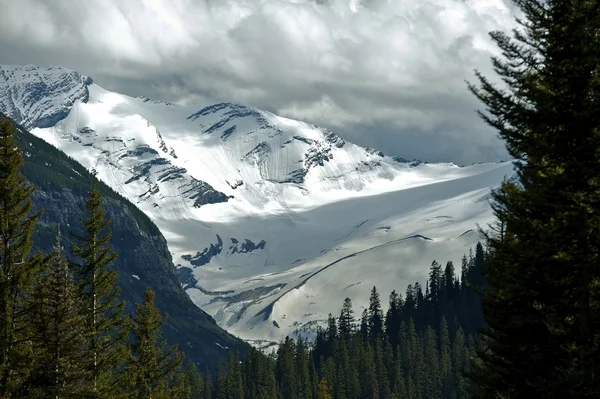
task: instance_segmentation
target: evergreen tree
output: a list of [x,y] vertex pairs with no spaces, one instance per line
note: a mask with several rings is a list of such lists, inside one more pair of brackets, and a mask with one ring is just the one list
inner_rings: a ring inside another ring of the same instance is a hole
[[374,353],[375,371],[378,384],[379,388],[379,399],[390,399],[391,395],[390,384],[388,374],[388,365],[385,361],[385,357],[383,349],[383,342],[381,338],[379,338],[375,341],[374,348]]
[[453,345],[452,352],[452,391],[456,393],[458,398],[463,397],[467,392],[464,374],[466,370],[467,359],[466,340],[462,330],[459,326]]
[[506,143],[509,154],[516,159],[517,181],[507,180],[494,195],[493,207],[497,220],[494,234],[489,235],[487,241],[491,256],[483,270],[489,287],[485,292],[482,304],[487,326],[483,333],[485,346],[478,353],[479,361],[471,376],[477,397],[600,397],[600,316],[599,307],[600,199],[600,108],[598,104],[600,93],[600,2],[596,0],[563,1],[517,0],[517,4],[525,16],[512,37],[502,32],[491,33],[503,56],[492,58],[495,69],[508,88],[499,88],[478,72],[480,87],[470,85],[470,89],[487,107],[487,113],[479,112],[483,119],[497,130]]
[[167,349],[165,341],[161,341],[160,329],[165,320],[154,305],[154,292],[148,288],[145,293],[145,299],[143,304],[136,304],[136,313],[132,318],[132,354],[124,373],[130,386],[130,398],[174,399],[187,397],[187,386],[185,382],[185,376],[181,369],[183,357],[175,345]]
[[81,311],[79,294],[68,268],[68,263],[64,255],[61,245],[59,232],[56,246],[49,260],[49,266],[46,273],[36,286],[33,296],[33,307],[31,315],[32,329],[34,333],[33,342],[36,355],[30,383],[32,387],[31,397],[76,398],[85,397],[88,393],[90,376],[81,363],[85,353],[85,321]]
[[373,340],[383,337],[383,316],[381,307],[381,303],[379,294],[375,286],[374,286],[371,291],[368,314],[369,333],[372,339]]
[[454,300],[455,273],[454,265],[452,261],[448,261],[445,268],[444,273],[445,296],[447,301],[451,301]]
[[347,340],[352,332],[354,327],[355,320],[354,319],[354,312],[352,306],[352,302],[350,298],[345,298],[340,315],[339,320],[339,334]]
[[205,399],[205,382],[202,375],[199,371],[197,367],[194,363],[189,363],[185,370],[188,385],[190,390],[190,394],[189,399]]
[[312,399],[312,387],[310,377],[309,359],[306,347],[303,341],[299,340],[296,346],[296,367],[298,378],[298,399]]
[[86,204],[87,219],[83,220],[84,235],[73,234],[75,240],[70,251],[81,261],[74,265],[84,308],[87,327],[86,336],[88,343],[87,365],[94,378],[92,390],[97,397],[113,397],[119,385],[119,370],[123,365],[127,355],[125,342],[127,333],[123,302],[119,299],[119,289],[117,285],[117,272],[108,266],[115,260],[117,255],[107,247],[111,236],[109,227],[111,219],[105,217],[102,207],[102,199],[95,179]]
[[398,348],[396,351],[396,357],[394,363],[394,367],[393,371],[394,375],[391,381],[392,394],[393,393],[399,398],[403,398],[407,397],[407,393],[406,388],[404,374],[402,368],[402,361],[400,351]]
[[385,319],[385,326],[387,341],[391,344],[392,348],[396,348],[398,344],[398,336],[400,328],[402,304],[401,305],[402,298],[393,290],[390,295],[389,300],[389,304]]
[[442,396],[440,397],[449,398],[454,390],[452,383],[452,369],[451,344],[447,321],[446,321],[445,317],[442,317],[438,334],[438,343],[439,347],[438,351],[439,355],[439,371]]
[[332,399],[331,390],[328,383],[325,379],[321,379],[319,383],[318,388],[316,395],[316,399]]
[[0,397],[11,397],[22,388],[31,368],[32,354],[27,343],[31,338],[31,332],[26,322],[29,311],[29,295],[35,279],[39,274],[42,260],[40,255],[30,256],[32,243],[31,238],[36,220],[40,213],[32,213],[31,197],[35,188],[27,183],[19,170],[23,164],[22,151],[17,145],[15,139],[16,129],[8,118],[0,117],[0,124]]
[[442,269],[441,264],[434,260],[430,267],[429,278],[428,283],[429,281],[429,289],[431,298],[434,302],[438,300],[440,295],[440,292],[442,288],[442,280],[443,282],[442,273]]
[[466,285],[469,267],[467,255],[464,255],[461,259],[461,279],[460,277],[461,283],[461,288],[464,289],[466,288]]
[[213,397],[213,384],[211,374],[209,370],[206,370],[204,381],[205,385],[204,391],[204,395],[203,399],[212,399]]
[[362,340],[365,341],[368,339],[369,335],[369,315],[367,309],[365,308],[362,313],[359,332]]
[[243,381],[242,374],[242,369],[240,365],[239,359],[236,353],[231,350],[228,355],[227,383],[227,399],[244,399]]
[[225,370],[222,364],[218,364],[214,387],[213,398],[216,399],[227,399],[227,379]]
[[282,399],[298,399],[298,384],[295,357],[295,348],[294,341],[288,337],[280,345],[277,358],[277,378],[279,385]]

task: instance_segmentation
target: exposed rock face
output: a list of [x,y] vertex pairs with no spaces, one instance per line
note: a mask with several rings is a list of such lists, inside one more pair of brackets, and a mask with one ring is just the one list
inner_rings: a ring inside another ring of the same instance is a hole
[[[112,238],[110,243],[119,254],[114,266],[119,273],[118,281],[129,312],[134,310],[134,304],[142,301],[147,287],[151,287],[156,292],[156,305],[170,315],[162,331],[170,344],[178,344],[188,358],[202,367],[214,368],[218,360],[226,357],[226,348],[236,348],[243,352],[247,346],[218,327],[213,318],[193,304],[181,285],[165,239],[156,226],[135,206],[101,183],[100,188],[104,196],[104,208],[107,215],[111,217]],[[70,247],[70,232],[79,232],[81,221],[85,216],[84,207],[92,177],[83,167],[53,147],[25,131],[21,131],[17,138],[24,150],[25,162],[21,172],[38,188],[33,197],[34,207],[45,211],[38,221],[34,238],[35,247],[48,252],[52,247],[59,224],[63,233],[65,249]]]
[[70,70],[59,67],[42,68],[35,66],[0,66],[0,109],[8,116],[28,129],[36,127],[42,128],[54,126],[57,122],[65,118],[76,101],[87,102],[89,97],[88,86],[93,83],[92,79]]
[[201,252],[198,252],[194,255],[183,255],[182,258],[187,261],[195,267],[198,267],[209,263],[212,258],[213,257],[221,253],[223,248],[223,242],[220,236],[217,234],[217,244],[212,244]]
[[257,245],[252,241],[248,239],[244,239],[241,243],[235,238],[231,238],[232,244],[229,248],[229,254],[240,253],[248,253],[257,250],[264,249],[266,244],[265,240],[261,240]]
[[229,103],[220,103],[208,106],[187,117],[187,119],[194,121],[200,117],[218,113],[222,114],[219,119],[206,126],[203,126],[203,133],[208,134],[221,130],[221,139],[225,140],[234,133],[236,132],[237,128],[236,122],[243,118],[252,118],[258,130],[270,128],[274,128],[258,111],[245,105]]
[[[222,238],[216,234],[217,240],[216,244],[211,243],[209,247],[204,248],[202,252],[198,251],[195,255],[188,254],[180,256],[182,259],[190,263],[194,267],[198,267],[210,263],[212,258],[222,253],[224,247]],[[245,239],[241,241],[235,238],[230,238],[231,244],[228,249],[227,255],[231,255],[237,253],[248,253],[257,250],[265,249],[266,242],[263,240],[255,244],[251,239]],[[188,283],[191,281],[187,272],[182,276],[180,276],[180,281]]]

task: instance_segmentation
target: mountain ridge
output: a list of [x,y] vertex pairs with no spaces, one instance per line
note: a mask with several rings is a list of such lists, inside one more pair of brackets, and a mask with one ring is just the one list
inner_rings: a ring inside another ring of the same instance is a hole
[[[194,305],[177,282],[177,274],[166,241],[154,223],[136,207],[100,181],[99,188],[103,194],[104,209],[112,219],[111,226],[113,233],[110,245],[119,253],[114,265],[119,274],[118,280],[128,313],[134,311],[134,303],[139,303],[143,300],[145,288],[150,287],[156,292],[156,303],[162,311],[170,314],[163,328],[163,334],[170,344],[177,344],[186,354],[187,358],[200,366],[215,370],[218,362],[226,358],[228,352],[222,349],[230,347],[242,351],[246,348],[239,340],[220,329],[212,317]],[[33,237],[34,250],[51,251],[59,225],[66,232],[79,232],[80,220],[84,218],[85,200],[93,178],[91,174],[75,161],[32,134],[17,124],[17,141],[23,150],[24,164],[21,170],[28,181],[37,188],[32,197],[34,209],[45,209],[44,213],[39,217]],[[63,234],[64,246],[69,247],[70,234]]]
[[[354,145],[329,130],[240,104],[220,103],[197,108],[112,93],[93,83],[86,85],[87,97],[74,99],[67,115],[52,126],[32,128],[32,133],[76,159],[89,170],[97,170],[99,178],[138,207],[155,222],[167,240],[182,283],[195,303],[214,317],[219,325],[250,341],[276,341],[284,335],[300,333],[301,327],[321,322],[329,311],[338,307],[346,294],[359,302],[374,284],[386,291],[397,290],[425,276],[429,264],[434,258],[456,260],[477,241],[476,224],[491,221],[491,208],[483,198],[507,176],[513,174],[512,163],[486,163],[462,167],[449,163],[430,164],[387,156],[383,152]],[[55,106],[50,95],[41,99],[49,108],[63,109],[68,103],[60,94]]]

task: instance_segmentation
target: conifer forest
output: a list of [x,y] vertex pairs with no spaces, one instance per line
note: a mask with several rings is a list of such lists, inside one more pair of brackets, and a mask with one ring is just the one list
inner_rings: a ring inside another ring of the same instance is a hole
[[490,194],[495,223],[481,227],[481,241],[460,259],[422,259],[430,277],[389,293],[372,286],[368,308],[358,309],[348,297],[310,339],[284,338],[271,353],[249,347],[232,350],[212,368],[199,367],[185,356],[186,347],[169,346],[161,328],[169,316],[155,305],[155,292],[149,287],[140,303],[125,304],[112,265],[119,255],[111,247],[113,224],[103,208],[104,198],[95,179],[88,189],[85,216],[79,226],[53,225],[53,250],[45,252],[34,248],[32,238],[44,210],[34,211],[31,198],[36,188],[23,176],[24,152],[17,139],[17,125],[7,117],[0,118],[0,399],[16,398],[325,399],[600,398],[600,0],[513,0],[523,15],[514,32],[490,32],[500,54],[491,61],[497,76],[492,77],[476,72],[474,80],[465,86],[482,104],[481,119],[496,130],[514,161],[516,175]]

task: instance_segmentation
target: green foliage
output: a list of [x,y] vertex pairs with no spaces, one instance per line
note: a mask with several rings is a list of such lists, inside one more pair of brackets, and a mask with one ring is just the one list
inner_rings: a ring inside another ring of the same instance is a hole
[[494,195],[493,206],[497,221],[494,232],[486,241],[492,255],[483,272],[489,286],[485,291],[482,304],[487,326],[483,332],[485,345],[480,349],[471,378],[476,397],[600,397],[600,313],[598,309],[600,270],[600,108],[598,102],[600,91],[600,0],[563,1],[518,0],[517,4],[525,16],[512,37],[502,32],[492,32],[491,36],[502,52],[502,57],[493,58],[494,69],[507,87],[499,88],[478,72],[479,86],[469,85],[471,91],[485,104],[487,112],[479,114],[505,140],[508,151],[516,159],[517,181],[506,181]]
[[[154,304],[154,293],[151,289],[147,289],[144,304],[136,304],[137,314],[132,317],[132,333],[131,356],[125,368],[125,374],[127,381],[128,398],[183,399],[189,397],[188,385],[189,371],[186,377],[182,369],[183,357],[175,345],[166,349],[166,343],[161,341],[160,332],[164,319]],[[193,382],[195,390],[199,388],[202,381],[196,369],[197,374]]]
[[85,324],[79,293],[73,281],[61,244],[59,235],[55,249],[49,259],[47,269],[35,288],[31,316],[31,326],[34,334],[32,340],[35,356],[34,366],[28,383],[31,388],[30,397],[39,397],[79,398],[88,396],[91,385],[91,374],[86,370],[82,361],[86,353]]
[[31,370],[32,354],[27,344],[32,335],[27,321],[30,303],[30,294],[35,279],[39,274],[41,263],[41,255],[30,256],[34,225],[39,213],[33,214],[31,198],[34,188],[26,182],[19,170],[23,163],[22,150],[15,145],[15,129],[11,121],[0,117],[0,397],[9,397],[16,394],[21,389]]
[[[224,358],[226,354],[214,341],[243,353],[249,346],[217,326],[213,319],[195,305],[179,283],[175,267],[164,238],[154,223],[132,203],[128,201],[101,181],[97,181],[96,186],[102,195],[104,210],[113,218],[111,244],[120,255],[111,266],[119,271],[118,283],[122,287],[121,298],[126,301],[126,311],[130,313],[135,311],[133,304],[144,300],[145,284],[131,284],[132,275],[137,275],[156,292],[156,306],[170,315],[163,327],[163,336],[171,343],[177,343],[186,350],[186,357],[202,368],[208,367],[214,371],[217,361]],[[37,220],[33,237],[34,249],[51,252],[55,237],[57,223],[80,234],[84,234],[79,222],[85,215],[83,211],[90,187],[96,179],[89,171],[59,150],[17,125],[16,141],[23,149],[25,164],[20,168],[27,180],[38,188],[33,197],[34,209],[48,208],[44,215]],[[65,235],[65,247],[69,248],[71,236]],[[72,255],[67,251],[67,259],[72,260]]]
[[189,399],[204,399],[205,382],[202,375],[199,371],[197,367],[194,363],[189,363],[185,369],[186,378],[190,393]]
[[[281,342],[273,360],[256,351],[251,351],[244,359],[241,366],[230,357],[227,370],[220,371],[213,386],[207,377],[205,381],[212,389],[213,395],[205,394],[210,399],[241,397],[248,399],[271,398],[308,399],[323,397],[337,399],[449,398],[458,399],[470,397],[463,373],[468,370],[475,342],[471,336],[481,325],[474,324],[473,320],[481,320],[480,309],[472,304],[477,303],[476,285],[466,283],[467,275],[476,281],[486,260],[483,247],[479,245],[465,258],[463,270],[465,281],[460,281],[454,274],[453,264],[449,262],[443,272],[438,266],[438,295],[423,295],[419,284],[410,285],[407,290],[407,301],[394,291],[390,295],[390,304],[384,319],[377,288],[371,290],[369,309],[365,309],[359,327],[355,325],[351,299],[345,298],[338,320],[330,314],[324,329],[318,329],[314,344],[308,347],[302,340],[295,341],[288,337]],[[243,382],[243,390],[239,391],[240,378]]]
[[369,333],[373,339],[381,338],[383,335],[383,315],[381,307],[381,303],[379,294],[375,286],[374,286],[371,291],[370,301],[369,302],[368,319]]
[[[23,168],[22,154],[15,140],[15,128],[8,119],[0,117],[0,379],[0,397],[60,398],[145,397],[191,398],[190,373],[185,374],[181,368],[182,355],[173,348],[164,351],[164,343],[157,342],[164,321],[153,304],[153,294],[147,294],[144,306],[137,306],[138,314],[131,324],[127,323],[123,313],[124,304],[119,298],[116,271],[110,267],[117,255],[110,249],[110,218],[106,218],[102,206],[102,184],[93,183],[86,205],[87,214],[71,248],[76,262],[70,263],[76,276],[75,282],[60,241],[48,258],[40,254],[29,256],[32,245],[32,235],[36,227],[49,241],[53,225],[38,222],[39,213],[33,214],[31,196],[35,190],[18,171]],[[51,149],[47,153],[41,152],[34,158],[45,163],[45,170],[55,170],[42,180],[47,184],[60,183],[62,174],[72,180],[73,172],[80,176],[90,176],[79,165],[66,161],[64,156],[24,131],[18,130],[20,140],[27,138]],[[273,386],[272,395],[259,397],[276,398],[276,386],[270,361],[263,362],[261,357],[257,363],[263,365],[262,379]],[[205,379],[196,379],[194,387],[202,390],[199,397],[212,398],[212,386],[209,373]],[[244,388],[240,368],[235,381],[237,390],[230,390],[230,397],[240,398]],[[81,189],[81,179],[74,179],[73,190]],[[132,353],[128,357],[129,335],[132,335]],[[151,341],[152,336],[156,339],[153,352]],[[50,159],[58,161],[56,165],[48,163]]]
[[126,349],[127,329],[124,308],[125,304],[120,300],[117,282],[117,272],[109,267],[117,255],[108,246],[111,237],[110,218],[106,218],[102,206],[102,198],[95,182],[91,187],[86,205],[87,218],[82,221],[84,235],[73,234],[74,240],[71,249],[77,260],[74,266],[83,306],[86,325],[85,335],[88,347],[87,366],[93,377],[93,393],[99,397],[113,397],[118,387],[121,369],[126,359]]

